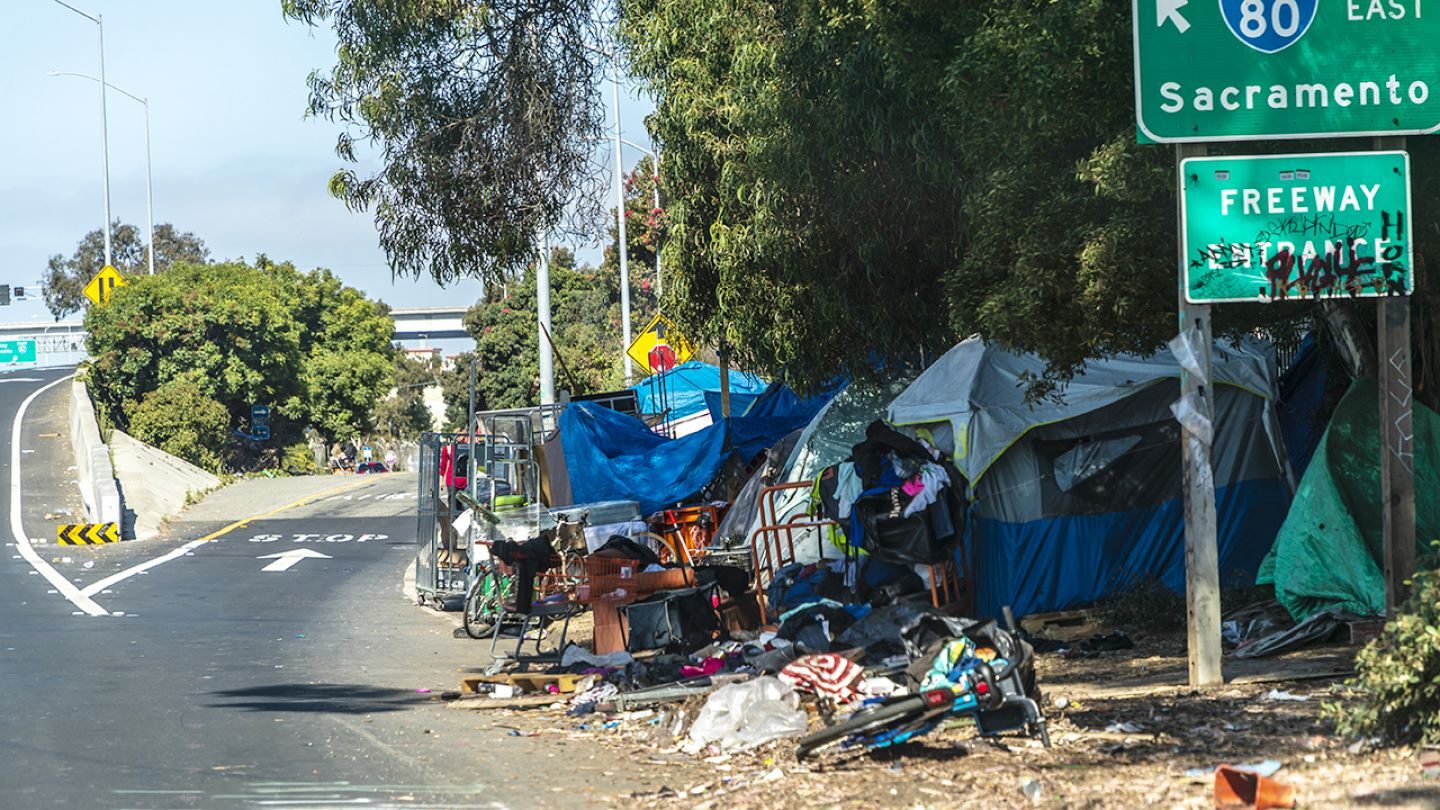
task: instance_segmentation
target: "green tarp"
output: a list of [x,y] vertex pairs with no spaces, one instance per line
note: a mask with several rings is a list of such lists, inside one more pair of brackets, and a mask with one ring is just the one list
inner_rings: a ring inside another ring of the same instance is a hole
[[[1295,495],[1289,514],[1257,575],[1257,584],[1274,584],[1277,598],[1298,622],[1325,608],[1338,607],[1362,615],[1383,615],[1385,608],[1380,471],[1380,445],[1377,384],[1373,379],[1356,381],[1340,402]],[[1413,414],[1417,536],[1417,554],[1435,553],[1432,543],[1440,538],[1440,418],[1437,414],[1415,401]]]

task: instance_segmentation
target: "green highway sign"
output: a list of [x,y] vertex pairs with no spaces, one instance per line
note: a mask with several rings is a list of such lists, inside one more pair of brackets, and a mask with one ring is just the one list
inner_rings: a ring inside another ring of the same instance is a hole
[[37,354],[36,341],[32,339],[25,340],[10,340],[0,341],[0,366],[16,366],[35,365],[37,361]]
[[1137,125],[1142,135],[1155,142],[1189,142],[1345,136],[1428,134],[1440,130],[1440,7],[1435,0],[1196,0],[1132,0]]
[[1404,151],[1261,156],[1198,157],[1182,160],[1182,240],[1187,301],[1196,304],[1346,297],[1373,297],[1410,294],[1414,287],[1410,207],[1409,157]]

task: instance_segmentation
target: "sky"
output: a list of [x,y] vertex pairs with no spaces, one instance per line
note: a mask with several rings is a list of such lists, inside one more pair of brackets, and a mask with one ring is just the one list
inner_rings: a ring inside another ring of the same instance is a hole
[[[253,258],[259,253],[305,268],[328,267],[351,285],[396,307],[441,306],[472,302],[480,294],[480,283],[468,280],[444,289],[428,279],[392,278],[368,213],[351,213],[325,191],[328,179],[341,164],[333,151],[338,125],[305,117],[308,72],[333,65],[334,34],[282,19],[279,0],[66,0],[89,15],[103,15],[107,81],[150,102],[155,220],[201,236],[216,259]],[[99,74],[96,25],[51,0],[0,0],[0,97],[5,115],[0,130],[0,244],[8,258],[0,272],[0,284],[32,286],[40,280],[50,255],[71,253],[82,236],[103,223],[99,86],[82,78],[46,76],[51,70]],[[146,214],[144,114],[142,105],[112,91],[108,97],[111,216],[144,228]],[[654,105],[628,86],[620,97],[624,138],[648,146],[643,120]],[[0,310],[0,323],[51,319],[39,298]],[[581,259],[598,262],[598,232],[593,245],[572,245]],[[627,147],[624,162],[631,168],[641,154]]]

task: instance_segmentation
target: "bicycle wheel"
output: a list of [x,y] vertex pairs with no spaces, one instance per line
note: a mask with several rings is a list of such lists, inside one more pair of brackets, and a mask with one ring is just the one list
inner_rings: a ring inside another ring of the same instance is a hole
[[501,618],[503,611],[503,583],[499,581],[498,572],[491,568],[483,575],[475,579],[467,593],[463,617],[465,631],[471,638],[478,639],[486,638],[493,632],[495,624]]
[[817,750],[851,737],[909,723],[924,717],[928,708],[922,696],[909,696],[895,700],[860,709],[848,718],[835,724],[819,730],[803,738],[798,745],[796,753],[797,759],[803,759]]

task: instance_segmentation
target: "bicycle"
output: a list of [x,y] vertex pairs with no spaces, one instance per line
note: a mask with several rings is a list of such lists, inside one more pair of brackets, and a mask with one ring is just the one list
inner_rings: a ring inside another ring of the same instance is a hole
[[1044,747],[1050,745],[1046,724],[1034,696],[1038,696],[1029,646],[987,622],[964,637],[947,641],[940,649],[916,694],[874,700],[865,704],[843,720],[804,737],[797,746],[797,758],[803,759],[828,746],[843,742],[845,748],[881,749],[908,742],[933,730],[949,717],[967,715],[974,718],[979,735],[986,738],[1017,729],[1041,738]]
[[464,629],[471,638],[479,640],[490,636],[497,622],[502,621],[507,603],[513,603],[515,591],[515,576],[503,574],[493,560],[489,559],[473,563],[472,579],[466,594],[463,612]]

